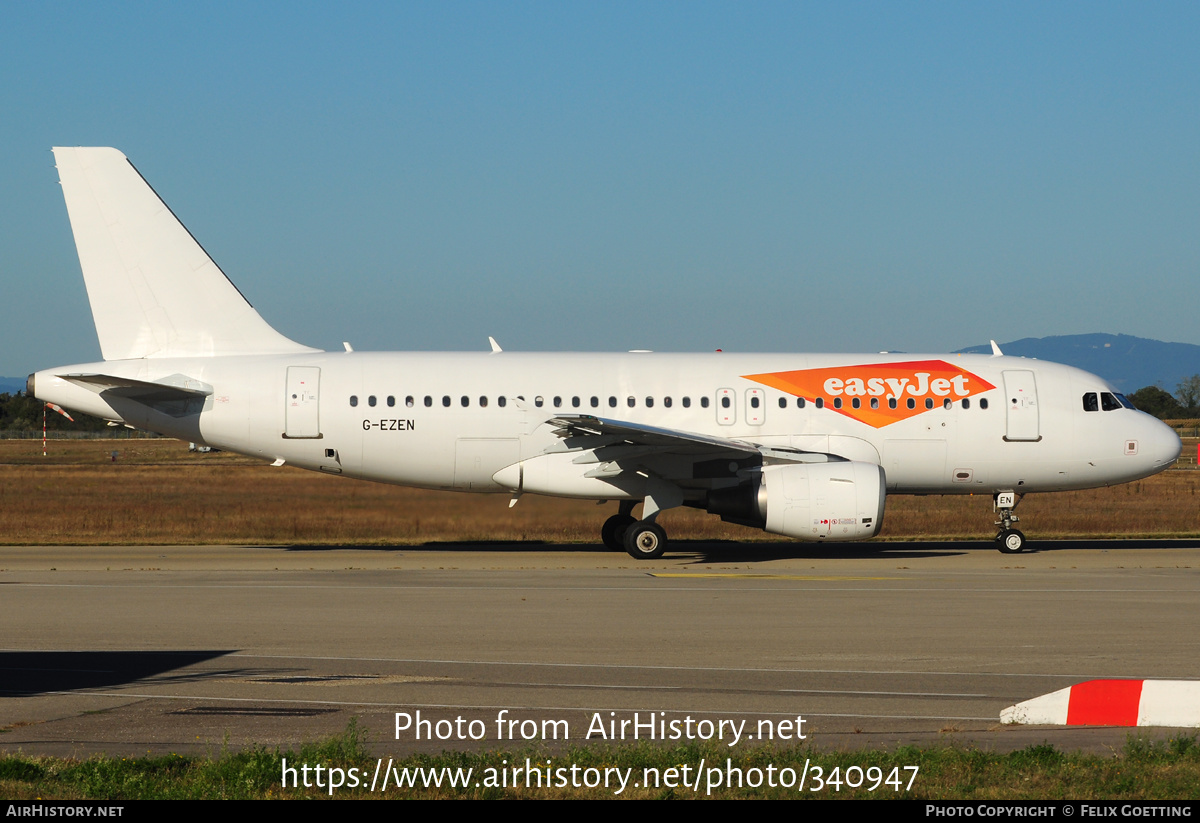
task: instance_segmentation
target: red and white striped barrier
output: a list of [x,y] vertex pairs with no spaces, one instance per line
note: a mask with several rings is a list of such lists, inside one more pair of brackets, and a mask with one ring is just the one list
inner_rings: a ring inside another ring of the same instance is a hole
[[1092,680],[1028,700],[1003,710],[1000,715],[1001,723],[1013,724],[1200,727],[1200,681],[1156,680]]

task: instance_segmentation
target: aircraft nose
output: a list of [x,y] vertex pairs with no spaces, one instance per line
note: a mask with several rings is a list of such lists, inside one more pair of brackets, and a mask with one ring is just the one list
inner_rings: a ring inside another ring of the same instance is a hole
[[1175,431],[1164,423],[1147,415],[1139,449],[1146,458],[1151,461],[1155,471],[1165,469],[1178,459],[1182,450],[1182,442]]

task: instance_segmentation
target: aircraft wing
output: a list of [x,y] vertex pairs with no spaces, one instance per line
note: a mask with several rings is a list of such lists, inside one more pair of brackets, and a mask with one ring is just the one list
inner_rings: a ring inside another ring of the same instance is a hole
[[621,444],[637,446],[647,446],[677,454],[683,453],[708,454],[715,452],[729,453],[739,456],[761,454],[758,446],[741,440],[727,439],[586,415],[561,415],[547,421],[564,440],[571,441],[582,438],[571,446],[589,449]]
[[560,415],[546,421],[561,439],[559,448],[546,450],[550,453],[578,453],[573,462],[580,465],[597,464],[586,476],[613,476],[630,471],[655,476],[694,488],[708,487],[712,482],[743,477],[742,472],[765,464],[830,462],[844,460],[837,455],[761,445],[744,440],[723,438],[588,415]]

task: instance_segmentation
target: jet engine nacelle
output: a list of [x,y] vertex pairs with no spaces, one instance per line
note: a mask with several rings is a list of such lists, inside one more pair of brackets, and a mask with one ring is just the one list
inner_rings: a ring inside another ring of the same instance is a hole
[[882,525],[886,494],[884,470],[876,464],[859,461],[840,461],[825,463],[771,465],[762,467],[760,478],[754,486],[709,492],[707,509],[730,521],[761,528],[768,532],[810,541],[845,541],[866,539],[877,535]]
[[765,489],[765,531],[804,540],[833,541],[861,540],[875,536],[882,526],[886,494],[885,476],[881,466],[858,461],[767,466],[763,468],[761,484]]

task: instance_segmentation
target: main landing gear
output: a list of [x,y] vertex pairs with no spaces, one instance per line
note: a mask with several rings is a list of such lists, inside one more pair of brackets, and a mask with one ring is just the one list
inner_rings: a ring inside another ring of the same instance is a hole
[[998,544],[998,549],[1003,553],[1019,553],[1023,551],[1026,543],[1026,538],[1020,530],[1013,528],[1012,524],[1020,521],[1014,511],[1021,498],[1011,491],[1007,491],[994,494],[994,508],[1000,518],[994,524],[999,527],[999,533],[995,539]]
[[668,541],[666,534],[662,527],[651,521],[643,520],[635,523],[625,530],[624,545],[626,550],[633,558],[641,560],[657,559],[664,554]]
[[626,530],[637,522],[631,513],[636,501],[621,501],[619,505],[619,513],[608,518],[604,523],[601,530],[602,541],[607,548],[613,551],[621,551],[625,550],[624,538]]
[[651,519],[638,521],[631,514],[637,501],[621,501],[619,513],[608,518],[602,526],[601,535],[604,545],[612,551],[626,550],[633,558],[641,560],[656,559],[662,556],[667,546],[668,540],[664,529]]

